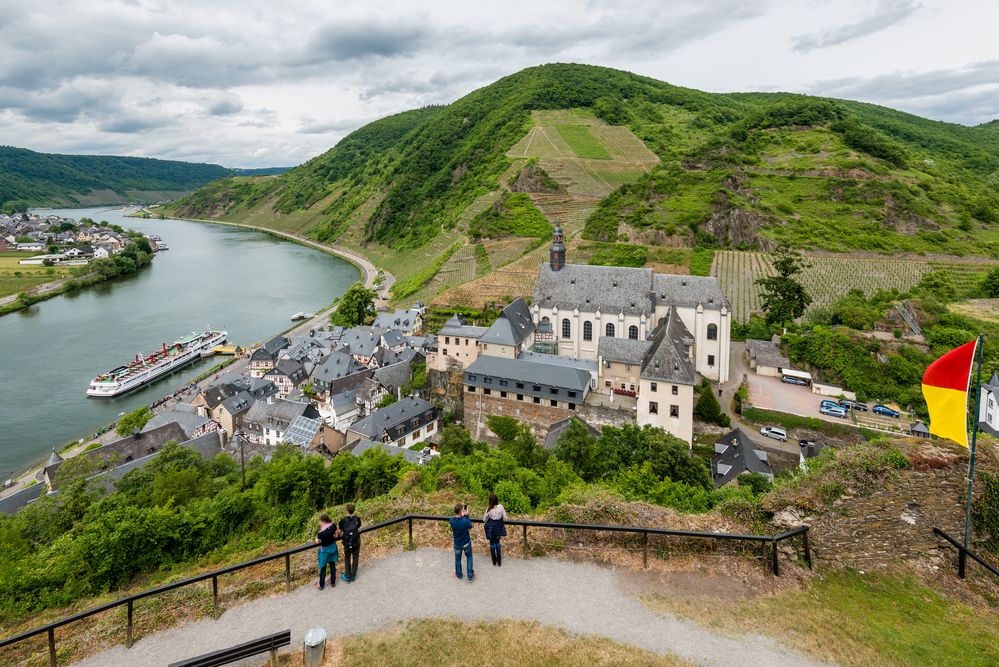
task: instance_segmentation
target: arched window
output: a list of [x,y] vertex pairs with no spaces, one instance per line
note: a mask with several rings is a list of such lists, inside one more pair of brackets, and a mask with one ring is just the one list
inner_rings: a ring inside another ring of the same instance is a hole
[[583,324],[583,341],[592,341],[593,329],[592,322],[586,320]]
[[571,324],[569,318],[564,318],[562,321],[562,337],[567,339],[571,338]]
[[717,340],[718,332],[718,328],[716,324],[710,323],[707,327],[707,340]]
[[639,331],[637,326],[631,325],[628,330],[628,338],[632,340],[638,340],[638,335]]
[[615,337],[615,327],[613,323],[607,323],[605,327],[605,335],[608,337]]

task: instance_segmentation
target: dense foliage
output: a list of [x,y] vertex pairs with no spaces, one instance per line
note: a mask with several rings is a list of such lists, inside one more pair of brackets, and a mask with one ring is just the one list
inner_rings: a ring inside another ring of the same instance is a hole
[[762,277],[756,281],[761,287],[761,306],[765,314],[765,319],[768,324],[784,324],[802,316],[811,299],[800,282],[800,276],[805,266],[801,254],[783,245],[779,245],[772,254],[771,262],[776,275]]
[[335,301],[336,308],[330,315],[330,322],[331,326],[351,327],[364,324],[365,320],[374,314],[377,294],[374,290],[365,287],[363,283],[357,282],[350,287],[346,292]]
[[[189,191],[201,187],[210,181],[230,175],[233,171],[216,165],[130,157],[45,154],[18,148],[0,146],[0,211],[23,210],[27,207],[71,203],[77,195],[85,195],[95,190],[108,190],[123,196],[129,191]],[[105,203],[113,203],[113,198],[108,198]]]
[[469,225],[469,235],[475,240],[510,235],[543,238],[548,239],[552,233],[552,227],[542,213],[525,193],[509,193],[503,195],[494,205],[474,218]]

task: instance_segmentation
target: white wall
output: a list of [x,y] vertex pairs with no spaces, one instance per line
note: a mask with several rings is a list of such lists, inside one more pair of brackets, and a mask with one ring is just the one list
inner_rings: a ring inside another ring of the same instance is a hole
[[[652,381],[645,379],[640,380],[636,420],[639,425],[652,425],[663,429],[690,444],[692,443],[693,427],[693,387],[689,385],[675,385],[665,382],[656,382],[656,392],[651,391]],[[673,404],[679,407],[678,417],[670,417],[670,408]],[[651,414],[650,409],[650,402],[658,403],[658,414]],[[672,394],[672,386],[677,386],[677,395]]]

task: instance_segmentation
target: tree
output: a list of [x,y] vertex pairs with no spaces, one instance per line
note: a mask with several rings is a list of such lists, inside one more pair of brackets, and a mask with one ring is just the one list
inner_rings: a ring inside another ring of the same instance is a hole
[[330,316],[330,324],[334,326],[352,327],[363,324],[367,317],[374,314],[374,303],[377,295],[375,291],[364,287],[362,283],[358,282],[353,285],[340,297],[335,301],[336,309]]
[[455,454],[465,456],[470,455],[474,449],[474,442],[468,430],[461,426],[452,426],[445,427],[441,433],[439,442],[440,452],[443,454]]
[[985,295],[992,298],[999,297],[999,268],[993,268],[985,277],[982,284],[982,289]]
[[141,430],[154,415],[149,406],[143,406],[125,415],[119,419],[116,431],[118,435],[126,436],[132,433],[133,428]]
[[695,414],[705,421],[714,423],[718,422],[722,413],[720,404],[715,395],[713,389],[709,383],[705,382],[701,387],[700,394],[694,408]]
[[755,280],[762,288],[761,298],[767,324],[783,325],[803,315],[807,306],[813,301],[796,277],[807,267],[800,252],[780,243],[772,253],[771,262],[776,274]]

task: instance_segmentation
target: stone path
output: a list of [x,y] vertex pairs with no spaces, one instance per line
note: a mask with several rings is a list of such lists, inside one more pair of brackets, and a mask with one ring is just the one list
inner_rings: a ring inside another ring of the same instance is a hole
[[311,583],[288,594],[260,599],[226,611],[218,620],[206,619],[145,636],[130,649],[120,646],[82,661],[79,665],[100,667],[157,665],[217,650],[291,627],[293,649],[300,649],[306,629],[322,626],[331,637],[372,632],[406,619],[450,616],[465,621],[516,619],[535,621],[581,634],[595,634],[662,654],[671,653],[699,665],[755,665],[808,666],[821,664],[761,636],[724,637],[689,621],[657,615],[625,592],[618,575],[605,567],[557,560],[508,558],[500,569],[493,567],[483,552],[476,552],[476,582],[459,581],[454,577],[451,551],[423,548],[410,552],[400,552],[375,561],[361,563],[358,581],[318,592]]

